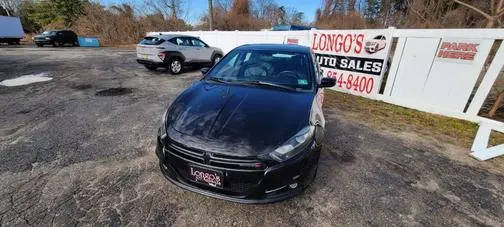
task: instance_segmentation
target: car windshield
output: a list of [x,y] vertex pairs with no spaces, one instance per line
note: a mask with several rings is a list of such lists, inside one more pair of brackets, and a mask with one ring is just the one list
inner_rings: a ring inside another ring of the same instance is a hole
[[53,31],[45,31],[41,34],[46,35],[53,35],[57,32]]
[[312,89],[312,79],[310,75],[310,66],[308,56],[302,53],[284,52],[264,50],[235,50],[230,53],[224,58],[207,74],[206,79],[209,80],[224,82],[274,86],[299,90],[305,90]]
[[158,45],[164,42],[165,40],[162,39],[157,37],[145,37],[140,43],[140,44],[147,45]]

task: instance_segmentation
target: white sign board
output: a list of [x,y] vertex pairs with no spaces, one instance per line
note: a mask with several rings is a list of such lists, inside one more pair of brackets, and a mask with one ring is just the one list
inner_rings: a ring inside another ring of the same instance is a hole
[[337,81],[336,85],[331,89],[362,96],[375,96],[379,91],[383,75],[386,68],[388,54],[391,44],[391,32],[388,28],[383,30],[316,30],[312,31],[311,40],[311,48],[314,52],[317,60],[324,72],[324,76],[335,78]]

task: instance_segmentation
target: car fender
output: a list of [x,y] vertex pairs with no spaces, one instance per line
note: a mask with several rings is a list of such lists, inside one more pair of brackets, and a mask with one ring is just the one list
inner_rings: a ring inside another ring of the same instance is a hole
[[223,56],[223,52],[219,50],[215,50],[214,48],[211,58],[212,61],[214,59],[215,55],[220,55],[222,57]]
[[160,53],[164,53],[166,56],[164,60],[166,62],[167,62],[174,57],[178,57],[182,59],[182,61],[185,61],[186,59],[185,57],[181,52],[177,51],[164,51]]

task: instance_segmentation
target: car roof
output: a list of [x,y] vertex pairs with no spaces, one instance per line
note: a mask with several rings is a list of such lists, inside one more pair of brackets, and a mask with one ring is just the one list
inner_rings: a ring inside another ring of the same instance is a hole
[[50,29],[46,31],[51,32],[67,31],[71,31],[72,30],[62,29]]
[[184,37],[199,38],[197,37],[187,35],[175,34],[158,34],[156,35],[152,35],[149,37],[156,37],[161,38],[167,40],[168,40],[175,37]]
[[276,51],[283,52],[281,51],[288,52],[311,54],[311,51],[309,47],[299,45],[289,44],[246,44],[236,48],[236,50],[267,50]]

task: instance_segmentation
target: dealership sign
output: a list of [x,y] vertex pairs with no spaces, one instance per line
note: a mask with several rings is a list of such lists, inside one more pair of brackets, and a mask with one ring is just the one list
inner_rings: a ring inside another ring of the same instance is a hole
[[315,53],[317,61],[322,68],[324,76],[335,78],[337,82],[333,89],[353,94],[365,96],[373,96],[377,94],[380,87],[383,75],[386,69],[388,54],[389,49],[391,45],[391,30],[317,30],[311,34],[311,48]]

